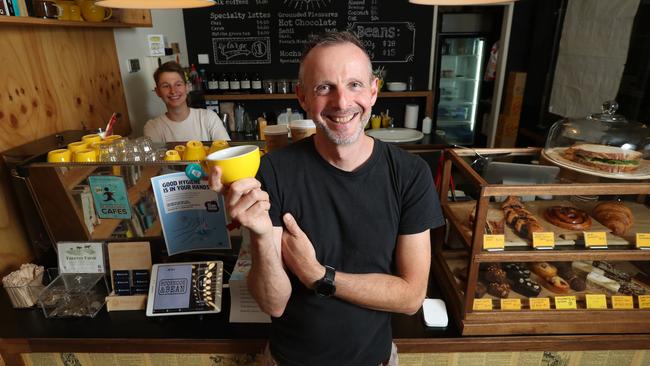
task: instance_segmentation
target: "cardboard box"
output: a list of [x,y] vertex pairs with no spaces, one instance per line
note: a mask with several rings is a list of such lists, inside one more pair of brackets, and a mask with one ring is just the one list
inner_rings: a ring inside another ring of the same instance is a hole
[[503,148],[508,147],[515,147],[517,138],[520,116],[518,115],[514,116],[501,114],[499,119],[495,139],[495,147],[499,147]]
[[522,109],[527,74],[523,72],[510,72],[508,76],[507,83],[504,91],[505,97],[502,110],[502,114],[512,116],[519,116]]

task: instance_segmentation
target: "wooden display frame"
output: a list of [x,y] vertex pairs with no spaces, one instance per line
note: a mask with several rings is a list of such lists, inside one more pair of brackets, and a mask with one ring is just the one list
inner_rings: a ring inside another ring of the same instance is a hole
[[[577,249],[541,251],[537,250],[487,252],[483,250],[483,235],[490,198],[494,196],[523,195],[636,195],[641,198],[650,193],[650,185],[646,182],[592,182],[589,177],[586,183],[519,185],[488,184],[463,158],[476,156],[508,153],[512,156],[539,156],[541,149],[537,148],[519,149],[450,149],[445,151],[440,198],[444,213],[449,220],[450,232],[459,237],[462,247],[454,250],[447,249],[442,239],[434,244],[434,264],[432,268],[450,305],[448,306],[464,335],[553,334],[623,333],[650,333],[650,310],[636,307],[632,310],[588,310],[584,309],[537,311],[526,309],[515,311],[494,310],[490,311],[473,311],[474,293],[477,285],[480,263],[500,262],[572,261],[577,260],[650,261],[650,252],[631,248],[600,250]],[[448,196],[453,166],[468,183],[476,187],[480,193],[476,205],[476,217],[470,235],[462,229],[463,224],[452,215]],[[448,264],[449,259],[461,259],[466,261],[468,269],[466,287],[461,287]],[[559,175],[570,176],[571,172],[561,171]]]
[[[110,269],[110,278],[113,290],[115,288],[113,271],[118,270],[131,270],[146,269],[151,272],[152,263],[150,246],[150,242],[110,242],[107,244]],[[115,294],[114,291],[106,297],[107,307],[107,311],[142,310],[146,308],[147,295],[139,295],[119,296]]]

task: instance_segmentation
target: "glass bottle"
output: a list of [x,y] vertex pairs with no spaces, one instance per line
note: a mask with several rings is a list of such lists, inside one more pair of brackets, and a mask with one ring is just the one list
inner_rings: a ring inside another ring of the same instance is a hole
[[229,90],[229,82],[228,75],[225,73],[221,73],[218,84],[220,92],[224,92]]
[[238,77],[237,73],[232,73],[229,84],[230,88],[230,90],[236,92],[240,91],[241,87],[239,78]]
[[216,74],[217,73],[212,72],[211,74],[210,72],[210,77],[208,83],[208,89],[212,92],[217,92],[219,88],[218,81]]
[[208,90],[208,80],[207,76],[206,71],[205,69],[200,69],[199,73],[200,75],[200,79],[201,89],[204,90]]
[[251,88],[251,82],[249,77],[247,73],[244,72],[241,78],[240,83],[241,91],[245,92],[249,92]]
[[260,77],[259,73],[255,73],[252,80],[251,85],[252,91],[255,93],[261,93],[262,91],[262,81]]

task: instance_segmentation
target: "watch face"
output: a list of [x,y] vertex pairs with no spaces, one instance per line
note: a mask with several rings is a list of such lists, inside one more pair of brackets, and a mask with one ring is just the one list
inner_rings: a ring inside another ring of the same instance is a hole
[[324,280],[321,280],[317,282],[315,290],[317,294],[321,296],[328,297],[333,295],[335,291],[335,286],[331,283]]

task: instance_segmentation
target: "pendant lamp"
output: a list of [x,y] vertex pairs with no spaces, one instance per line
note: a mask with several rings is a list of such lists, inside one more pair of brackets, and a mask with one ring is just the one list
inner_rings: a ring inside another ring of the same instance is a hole
[[471,5],[496,5],[512,3],[518,0],[453,0],[409,0],[410,3],[422,5],[433,5],[448,6]]
[[104,7],[115,8],[138,9],[173,9],[192,8],[207,7],[216,5],[215,0],[100,0],[96,2],[96,4]]

